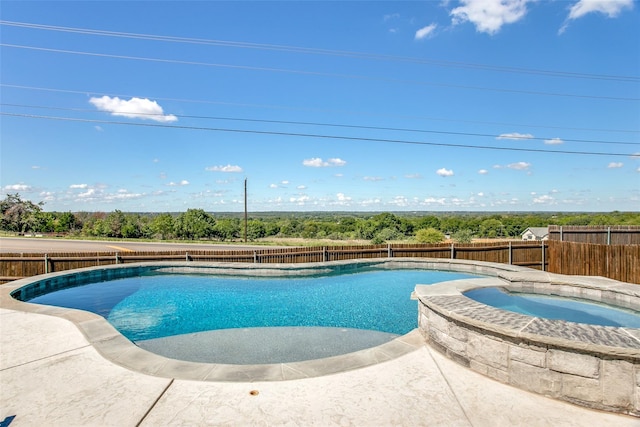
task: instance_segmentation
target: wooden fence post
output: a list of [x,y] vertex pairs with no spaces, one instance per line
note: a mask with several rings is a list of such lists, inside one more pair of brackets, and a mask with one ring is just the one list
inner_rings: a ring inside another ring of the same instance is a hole
[[451,246],[451,250],[450,248],[451,255],[451,259],[455,259],[455,251],[454,244],[452,241]]
[[508,246],[508,264],[511,265],[512,265],[512,243],[513,242],[509,241]]
[[119,257],[118,252],[115,252],[115,263],[116,265],[119,264]]
[[253,254],[254,264],[258,262],[257,259],[257,251],[255,250],[254,249]]
[[541,239],[542,258],[541,263],[541,270],[544,271],[545,271],[545,241]]
[[45,254],[44,257],[44,272],[45,274],[49,273],[49,265],[48,254]]
[[323,262],[327,262],[328,255],[327,252],[327,248],[325,245],[323,248]]
[[388,243],[387,254],[387,255],[390,259],[393,255],[391,245],[392,244]]
[[189,261],[189,255],[187,251],[185,254],[185,260],[188,261]]

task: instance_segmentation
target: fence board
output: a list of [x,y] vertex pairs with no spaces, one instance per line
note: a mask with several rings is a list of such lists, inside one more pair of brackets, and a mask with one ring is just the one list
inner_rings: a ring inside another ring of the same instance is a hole
[[549,243],[549,271],[562,274],[575,275],[601,276],[625,282],[640,284],[640,245],[609,245],[573,242],[563,242],[552,240]]
[[489,243],[451,244],[447,243],[435,244],[394,244],[320,247],[282,248],[275,249],[206,251],[202,250],[174,251],[99,252],[57,253],[50,254],[34,253],[0,255],[0,283],[46,273],[94,266],[147,261],[179,261],[238,262],[265,263],[309,263],[327,261],[398,257],[449,258],[503,263],[507,263],[541,269],[546,267],[546,258],[543,265],[542,251],[540,242],[491,242]]
[[640,244],[640,226],[628,225],[604,226],[566,226],[550,225],[548,229],[549,239],[558,241],[587,243],[600,244],[625,245],[631,245]]

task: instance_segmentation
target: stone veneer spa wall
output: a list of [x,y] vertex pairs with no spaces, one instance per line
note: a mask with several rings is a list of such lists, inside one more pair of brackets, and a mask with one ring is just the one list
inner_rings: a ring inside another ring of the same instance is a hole
[[[419,329],[429,345],[466,367],[504,383],[526,390],[591,408],[636,416],[640,416],[640,329],[598,326],[538,318],[489,307],[464,296],[462,292],[479,287],[496,286],[496,278],[463,280],[416,287],[416,295],[419,301]],[[580,298],[640,311],[640,286],[598,277],[566,276],[534,271],[528,272],[499,272],[500,286],[512,291]]]

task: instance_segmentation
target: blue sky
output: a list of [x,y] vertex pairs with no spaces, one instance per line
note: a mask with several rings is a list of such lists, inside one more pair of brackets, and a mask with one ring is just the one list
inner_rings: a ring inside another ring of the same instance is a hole
[[5,194],[18,192],[25,199],[44,202],[47,211],[183,211],[193,207],[215,212],[244,210],[244,182],[247,178],[249,211],[638,211],[640,207],[640,13],[638,3],[630,0],[452,0],[448,1],[126,2],[1,1],[1,187]]

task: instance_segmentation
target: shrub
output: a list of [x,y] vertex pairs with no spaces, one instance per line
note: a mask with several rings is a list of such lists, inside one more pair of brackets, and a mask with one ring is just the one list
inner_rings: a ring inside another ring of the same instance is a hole
[[424,228],[426,229],[421,229],[416,232],[415,239],[420,243],[437,243],[444,242],[445,238],[444,234],[440,231],[433,228]]
[[471,230],[465,229],[458,231],[452,235],[452,239],[456,242],[459,243],[471,243],[473,238],[473,234]]

